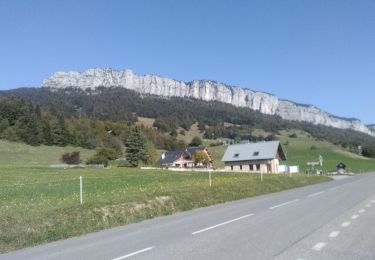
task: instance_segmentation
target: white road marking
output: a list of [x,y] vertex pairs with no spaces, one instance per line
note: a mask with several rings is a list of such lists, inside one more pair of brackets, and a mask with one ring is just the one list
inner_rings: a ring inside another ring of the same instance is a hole
[[113,260],[119,260],[123,259],[139,254],[153,249],[155,247],[151,246],[153,247],[150,247],[140,250],[134,252],[120,257],[112,259]]
[[365,205],[367,208],[371,207],[371,204],[367,204]]
[[371,200],[371,203],[375,203],[375,200]]
[[340,231],[334,231],[330,233],[329,236],[330,238],[334,238],[338,236],[340,233]]
[[327,244],[323,242],[319,242],[321,243],[318,243],[315,245],[314,246],[312,249],[318,251],[319,251],[325,247],[326,245]]
[[195,235],[212,229],[228,224],[239,220],[253,216],[255,214],[249,214],[247,215],[242,216],[238,218],[237,218],[227,221],[224,222],[210,227],[193,232],[192,235]]
[[316,196],[317,196],[324,193],[326,191],[321,191],[319,192],[318,192],[311,194],[306,197],[310,198]]
[[356,214],[355,214],[351,216],[351,219],[356,219],[360,216]]
[[293,203],[299,201],[299,199],[295,199],[295,200],[290,201],[280,204],[273,206],[269,208],[270,210],[280,207]]
[[335,190],[341,188],[339,187],[341,186],[336,186],[331,188],[328,190],[332,190],[330,191]]
[[361,209],[357,212],[362,213],[366,212],[365,211],[365,209]]
[[352,223],[348,222],[344,222],[340,225],[343,227],[347,227]]

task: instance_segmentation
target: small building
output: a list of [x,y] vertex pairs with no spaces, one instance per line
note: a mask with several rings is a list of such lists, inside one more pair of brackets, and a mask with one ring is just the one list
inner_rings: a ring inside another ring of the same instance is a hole
[[[166,167],[188,168],[201,167],[205,167],[212,168],[212,164],[213,160],[208,150],[204,147],[187,147],[189,148],[170,151],[163,153],[159,161],[159,165]],[[206,162],[198,162],[195,156],[198,151],[202,151],[203,155],[207,160]]]
[[268,173],[279,173],[279,167],[280,161],[285,161],[286,157],[285,153],[279,141],[270,141],[266,142],[263,142],[240,144],[229,145],[223,156],[222,160],[225,164],[225,171],[247,172]]
[[346,170],[346,165],[344,163],[340,162],[337,166],[337,173],[340,174],[344,174]]

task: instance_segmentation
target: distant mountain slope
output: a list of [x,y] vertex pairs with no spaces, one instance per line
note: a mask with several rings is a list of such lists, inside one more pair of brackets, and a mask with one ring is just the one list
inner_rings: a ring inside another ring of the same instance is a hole
[[[375,138],[367,134],[349,129],[341,129],[299,121],[284,120],[280,116],[263,114],[257,111],[243,107],[237,107],[226,103],[214,101],[204,101],[200,99],[175,97],[165,97],[141,93],[121,87],[100,87],[94,90],[84,90],[76,88],[57,89],[41,88],[23,88],[6,91],[0,91],[0,96],[8,97],[13,96],[39,105],[43,108],[53,112],[63,113],[66,117],[106,120],[133,124],[138,116],[159,119],[159,125],[162,130],[160,124],[167,124],[169,130],[163,130],[169,133],[178,126],[188,130],[193,123],[198,122],[202,127],[206,138],[213,139],[222,137],[243,140],[252,140],[252,129],[262,129],[269,133],[275,134],[284,129],[300,129],[321,140],[326,140],[332,143],[340,144],[344,147],[349,147],[357,149],[358,145],[375,145]],[[159,137],[153,141],[159,141]]]
[[254,91],[246,88],[235,87],[214,81],[206,80],[196,80],[187,83],[185,82],[153,75],[138,76],[129,70],[123,71],[116,71],[108,68],[90,69],[83,72],[58,72],[48,79],[44,80],[41,86],[43,88],[59,89],[72,87],[82,89],[94,89],[98,87],[120,87],[137,91],[137,92],[169,97],[190,97],[200,99],[207,101],[218,101],[231,104],[238,107],[247,107],[265,114],[276,115],[288,120],[309,122],[317,125],[319,124],[332,127],[344,129],[350,129],[371,135],[375,135],[374,129],[369,129],[364,123],[357,119],[347,119],[334,116],[312,105],[302,105],[287,100],[283,100],[273,95],[266,93]]

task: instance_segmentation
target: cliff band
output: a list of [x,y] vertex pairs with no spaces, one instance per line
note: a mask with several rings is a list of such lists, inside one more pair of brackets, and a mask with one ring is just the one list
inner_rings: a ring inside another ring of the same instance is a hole
[[375,136],[375,130],[366,126],[363,122],[357,119],[349,119],[341,118],[331,115],[312,105],[302,105],[286,100],[282,100],[275,96],[270,94],[251,90],[246,88],[236,87],[213,81],[207,80],[196,80],[187,83],[180,81],[153,75],[138,76],[130,70],[122,71],[117,71],[107,68],[103,69],[90,69],[83,72],[58,72],[48,79],[44,80],[41,87],[52,88],[66,88],[70,87],[84,89],[100,87],[121,87],[142,93],[168,97],[190,97],[200,99],[207,101],[218,101],[231,104],[240,107],[247,107],[265,114],[278,115],[284,119],[290,120],[301,121],[344,129],[350,129]]

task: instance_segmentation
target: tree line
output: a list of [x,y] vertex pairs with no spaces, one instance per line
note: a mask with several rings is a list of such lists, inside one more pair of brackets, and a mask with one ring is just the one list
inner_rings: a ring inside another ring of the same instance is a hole
[[[325,140],[349,149],[356,150],[358,146],[364,147],[365,155],[372,156],[372,147],[375,147],[375,138],[363,133],[302,122],[284,120],[280,117],[275,115],[266,115],[248,108],[233,106],[229,104],[214,101],[208,102],[191,98],[172,97],[168,98],[138,93],[134,91],[122,88],[112,88],[102,87],[94,90],[66,89],[51,90],[44,88],[27,88],[0,92],[1,96],[14,96],[33,104],[33,113],[28,114],[29,118],[38,117],[38,110],[44,110],[48,112],[41,112],[42,118],[49,114],[54,124],[44,127],[46,133],[42,139],[34,128],[38,128],[29,120],[21,120],[19,134],[11,130],[6,131],[9,139],[16,138],[29,143],[37,143],[38,137],[41,143],[63,145],[67,143],[87,147],[95,147],[105,138],[90,128],[94,125],[104,121],[122,125],[124,132],[129,132],[129,127],[135,124],[138,116],[155,118],[154,129],[141,128],[141,132],[158,148],[173,149],[185,145],[175,139],[179,127],[187,131],[194,122],[198,122],[199,129],[205,134],[205,138],[214,139],[224,137],[232,139],[256,141],[258,137],[251,135],[252,129],[263,129],[272,134],[266,138],[272,140],[280,130],[289,129],[298,129],[308,132],[316,139]],[[2,128],[7,127],[14,122],[11,117]],[[80,131],[80,123],[86,127],[86,131]],[[27,133],[22,134],[22,128],[28,128]],[[48,137],[52,131],[52,138]]]

